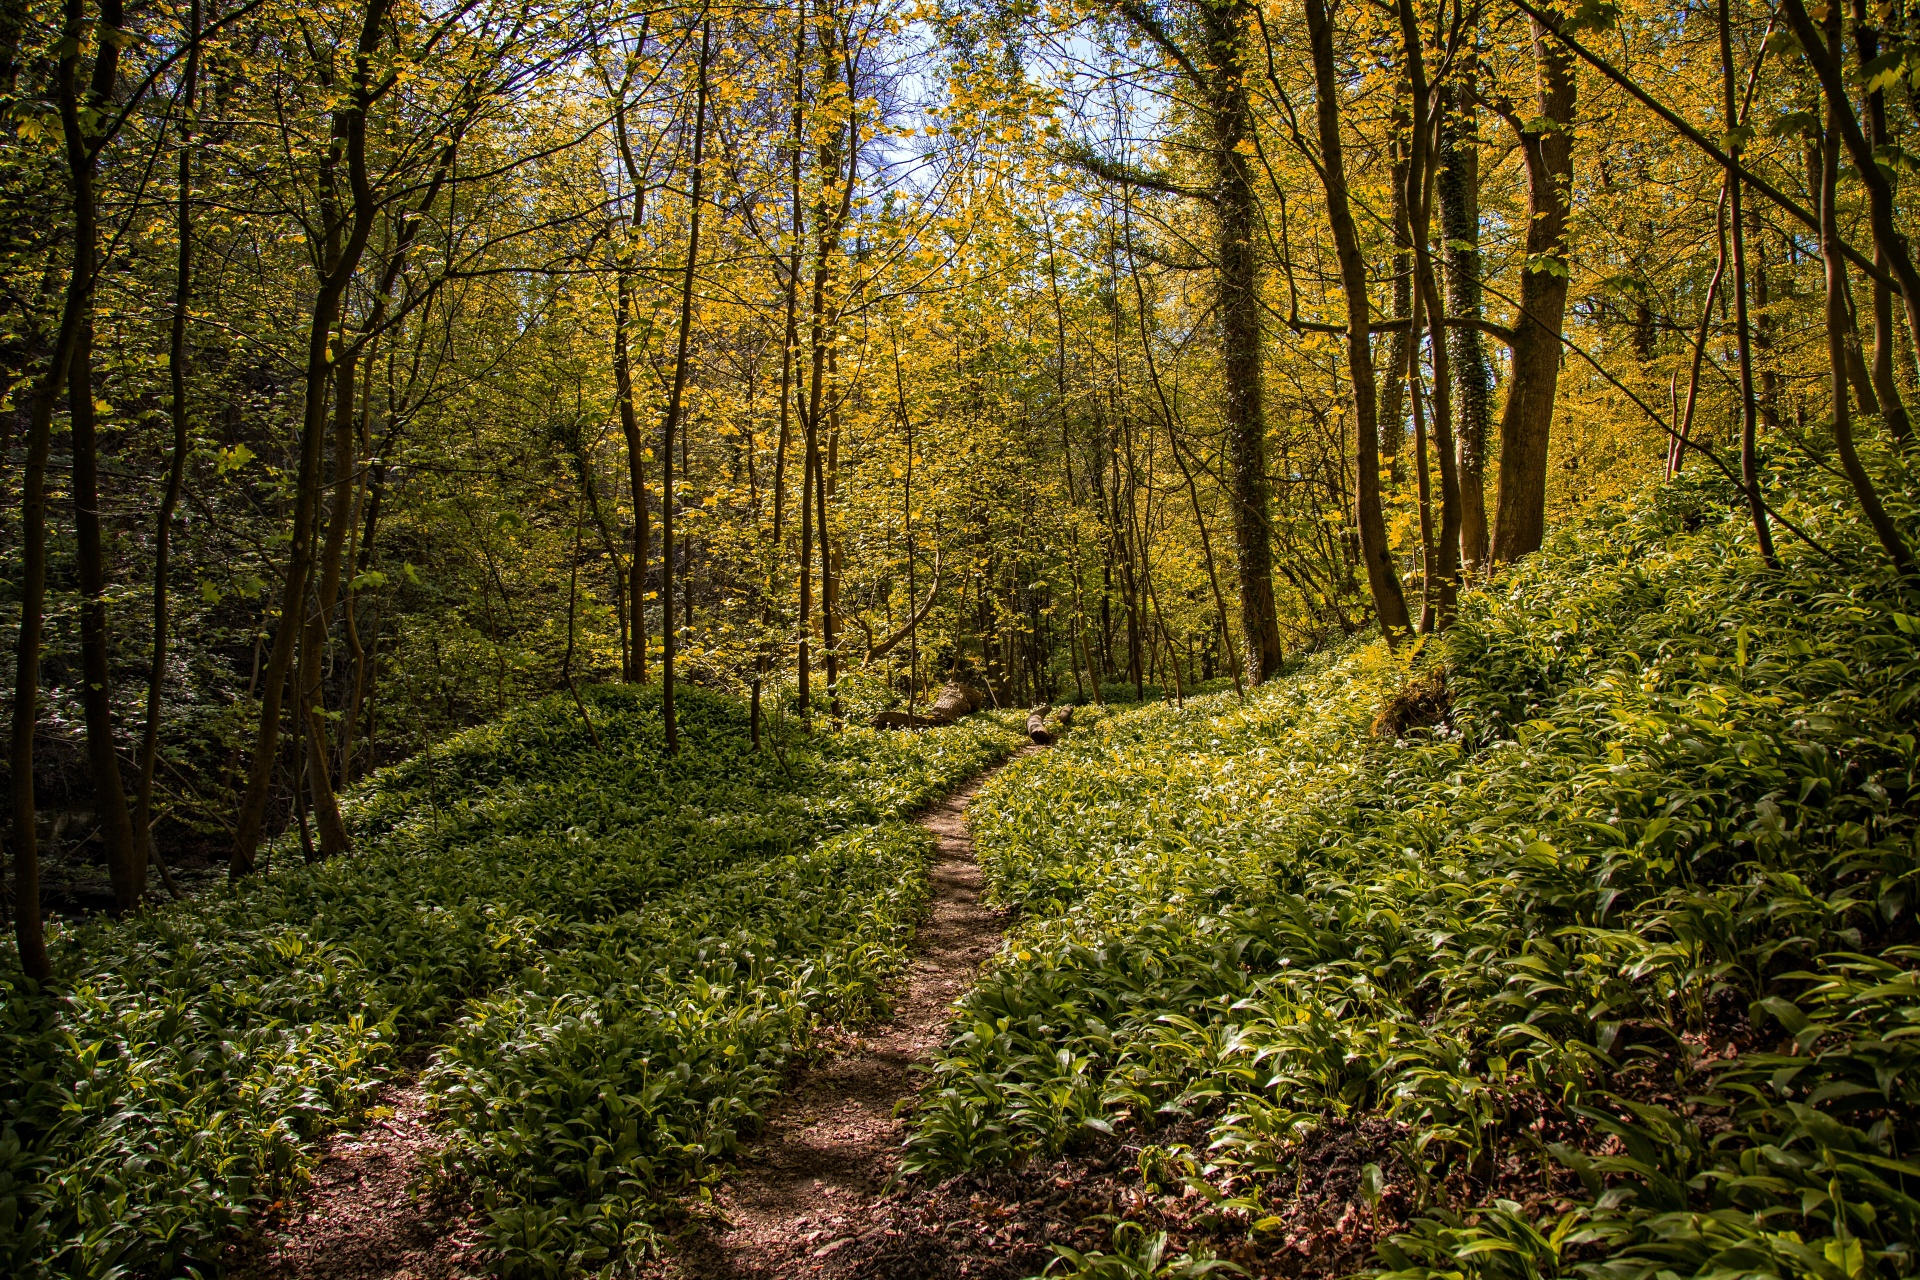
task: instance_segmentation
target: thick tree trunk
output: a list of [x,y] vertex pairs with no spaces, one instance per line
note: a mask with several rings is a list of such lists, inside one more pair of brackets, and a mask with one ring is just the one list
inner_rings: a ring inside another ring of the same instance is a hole
[[[1449,318],[1477,322],[1482,314],[1478,149],[1471,62],[1460,71],[1461,80],[1443,90],[1447,100],[1440,130],[1438,195]],[[1490,422],[1493,376],[1481,331],[1472,322],[1447,325],[1447,347],[1456,395],[1458,469],[1461,521],[1461,554],[1468,573],[1484,571],[1489,552],[1485,492],[1485,453]]]
[[1387,542],[1380,483],[1376,388],[1370,344],[1370,304],[1367,291],[1367,269],[1352,214],[1345,175],[1339,113],[1340,84],[1334,63],[1332,23],[1324,0],[1305,0],[1316,87],[1316,113],[1325,191],[1347,307],[1348,372],[1352,385],[1356,447],[1355,519],[1362,555],[1379,625],[1390,640],[1407,633],[1410,626],[1405,597]]
[[1258,259],[1254,241],[1258,221],[1249,154],[1254,127],[1245,62],[1245,30],[1252,8],[1246,0],[1197,5],[1205,30],[1215,203],[1226,436],[1231,467],[1235,539],[1242,623],[1251,679],[1258,684],[1278,674],[1284,659],[1272,582],[1269,482],[1267,478]]
[[[1561,356],[1561,332],[1569,283],[1565,238],[1572,172],[1572,131],[1577,95],[1570,54],[1535,21],[1533,28],[1537,96],[1533,118],[1516,124],[1526,163],[1529,197],[1526,265],[1523,269],[1512,353],[1512,375],[1500,425],[1501,456],[1492,552],[1493,561],[1506,564],[1537,549],[1543,541],[1547,458]],[[1534,131],[1535,122],[1551,126]]]
[[[110,625],[107,611],[104,536],[100,512],[97,435],[92,384],[94,281],[99,273],[97,208],[94,182],[97,153],[89,124],[73,104],[63,103],[62,117],[67,146],[74,217],[75,270],[84,276],[83,308],[75,334],[68,377],[77,568],[80,588],[81,694],[91,781],[117,911],[126,912],[138,905],[145,886],[145,845],[135,841],[114,735]],[[91,111],[106,110],[113,97],[117,78],[118,42],[106,32],[118,33],[123,21],[120,0],[101,0],[98,50],[86,98]]]

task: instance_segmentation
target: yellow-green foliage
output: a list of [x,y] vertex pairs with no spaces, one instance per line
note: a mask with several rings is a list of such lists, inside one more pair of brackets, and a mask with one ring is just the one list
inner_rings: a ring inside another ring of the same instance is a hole
[[[1210,1160],[1256,1175],[1289,1171],[1295,1136],[1330,1117],[1384,1113],[1404,1126],[1390,1174],[1422,1195],[1427,1215],[1380,1251],[1383,1268],[1409,1277],[1681,1274],[1910,1275],[1920,1231],[1920,954],[1914,948],[1920,622],[1866,555],[1840,576],[1804,548],[1789,548],[1786,573],[1761,570],[1722,488],[1674,489],[1628,515],[1602,515],[1465,603],[1460,625],[1415,664],[1445,668],[1452,706],[1446,724],[1391,741],[1373,737],[1374,716],[1403,673],[1377,643],[1329,658],[1239,704],[1229,695],[1133,712],[999,777],[974,808],[992,893],[1029,914],[1001,966],[971,994],[920,1110],[908,1164],[937,1172],[1064,1147],[1082,1133],[1199,1114],[1211,1128]],[[1447,1201],[1441,1176],[1529,1143],[1523,1125],[1543,1111],[1586,1137],[1541,1152],[1588,1188],[1568,1213]],[[1859,533],[1841,516],[1815,531],[1848,554]]]
[[649,1236],[648,1215],[664,1196],[720,1169],[821,1021],[862,1019],[879,1010],[925,899],[926,832],[902,820],[1021,741],[1009,717],[980,716],[927,734],[786,734],[779,753],[749,750],[745,707],[729,697],[682,691],[680,756],[664,755],[657,691],[618,687],[587,691],[602,746],[595,748],[569,697],[550,698],[384,772],[347,806],[359,853],[310,868],[283,846],[278,869],[233,891],[69,932],[55,943],[55,981],[43,989],[0,969],[0,1273],[24,1277],[165,1274],[213,1266],[230,1234],[301,1181],[318,1137],[361,1114],[409,1041],[439,1044],[425,1078],[437,1125],[448,1138],[443,1172],[478,1193],[507,1274],[556,1275],[620,1263]]

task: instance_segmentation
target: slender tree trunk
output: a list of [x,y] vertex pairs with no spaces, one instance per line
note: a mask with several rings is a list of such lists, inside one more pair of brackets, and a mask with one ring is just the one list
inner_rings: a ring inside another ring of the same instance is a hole
[[1438,137],[1445,126],[1446,95],[1441,87],[1428,85],[1421,36],[1411,0],[1399,0],[1403,50],[1413,109],[1413,121],[1407,170],[1407,202],[1414,253],[1414,287],[1417,305],[1425,310],[1434,375],[1431,401],[1435,452],[1440,477],[1441,515],[1438,554],[1438,605],[1435,623],[1442,630],[1452,624],[1459,579],[1463,516],[1451,398],[1452,382],[1444,307],[1435,276],[1430,239]]
[[1417,342],[1412,312],[1412,241],[1406,206],[1407,152],[1411,123],[1402,100],[1406,90],[1403,82],[1396,93],[1391,144],[1391,213],[1395,252],[1393,262],[1393,318],[1400,323],[1389,338],[1388,373],[1379,390],[1379,433],[1390,485],[1397,490],[1404,478],[1406,397],[1410,365]]
[[1534,117],[1515,123],[1525,157],[1528,182],[1527,257],[1521,280],[1509,389],[1500,424],[1501,455],[1492,554],[1493,561],[1506,564],[1537,549],[1543,541],[1547,458],[1562,350],[1561,336],[1569,279],[1565,240],[1572,172],[1572,126],[1575,114],[1576,88],[1570,54],[1536,21],[1533,25],[1536,92]]
[[[1741,455],[1742,481],[1758,545],[1768,566],[1777,569],[1779,564],[1771,536],[1766,508],[1761,494],[1757,452],[1758,413],[1753,381],[1742,197],[1742,185],[1736,171],[1742,148],[1738,132],[1730,132],[1728,149],[1737,166],[1729,175],[1728,187],[1741,416]],[[1719,53],[1721,59],[1724,119],[1737,124],[1743,120],[1737,103],[1730,33],[1729,0],[1718,0]]]
[[[627,625],[632,649],[625,657],[623,676],[628,682],[647,683],[646,579],[650,549],[649,515],[645,474],[645,449],[636,413],[630,344],[634,294],[630,266],[632,240],[618,252],[616,278],[615,373],[617,403],[628,462],[629,482],[635,511],[627,593],[631,615]],[[619,93],[614,122],[618,148],[634,194],[629,226],[636,235],[644,221],[646,178],[635,156],[625,126],[626,103],[624,83]],[[635,56],[644,53],[649,32],[650,14],[643,18]]]
[[1916,269],[1907,238],[1899,230],[1893,185],[1874,153],[1872,141],[1862,129],[1852,107],[1844,70],[1844,42],[1840,4],[1826,4],[1825,32],[1815,25],[1802,0],[1784,0],[1783,7],[1794,33],[1818,77],[1833,117],[1830,123],[1850,152],[1858,178],[1868,195],[1869,221],[1878,261],[1884,261],[1903,294],[1911,337],[1920,351],[1920,269]]
[[[1845,104],[1827,97],[1826,128],[1821,150],[1820,199],[1821,244],[1825,268],[1825,315],[1829,357],[1833,431],[1836,450],[1866,518],[1899,574],[1911,580],[1915,571],[1914,561],[1901,533],[1886,510],[1855,445],[1848,394],[1847,339],[1851,318],[1846,296],[1847,263],[1843,255],[1836,203],[1840,123]],[[1830,5],[1825,33],[1837,48],[1841,33],[1839,5]]]
[[1306,0],[1306,12],[1316,84],[1316,111],[1323,178],[1347,308],[1348,373],[1352,386],[1356,441],[1355,522],[1378,622],[1389,641],[1408,632],[1409,622],[1405,596],[1388,547],[1381,494],[1376,392],[1370,341],[1370,307],[1366,265],[1351,210],[1345,173],[1339,114],[1340,85],[1334,63],[1332,21],[1324,0]]
[[[797,308],[804,227],[801,188],[802,136],[804,113],[806,41],[806,13],[802,3],[796,23],[793,96],[790,109],[789,142],[791,239],[783,282],[784,327],[780,384],[779,419],[772,493],[772,524],[766,581],[768,594],[762,605],[762,628],[772,627],[776,615],[771,587],[784,552],[783,529],[786,495],[786,472],[791,436],[795,364],[798,346]],[[771,665],[767,641],[762,638],[751,695],[753,745],[759,746],[762,686]]]
[[[144,845],[135,842],[115,741],[112,703],[111,642],[106,597],[103,533],[98,482],[96,428],[91,379],[92,321],[90,313],[81,323],[69,378],[69,404],[72,442],[72,484],[76,537],[76,556],[81,597],[81,697],[94,802],[106,853],[117,913],[135,909],[144,893],[146,860]],[[91,210],[76,220],[90,240],[94,224]]]
[[835,390],[828,412],[828,447],[823,459],[816,459],[816,513],[820,554],[820,577],[822,645],[830,714],[837,724],[840,714],[836,629],[838,568],[828,522],[829,501],[833,490],[832,474],[835,470],[837,434],[838,398],[837,361],[830,341],[828,349],[828,380]]
[[323,537],[315,597],[304,622],[307,629],[299,713],[305,718],[308,746],[307,779],[323,857],[332,858],[349,852],[352,844],[342,820],[330,772],[331,757],[321,686],[331,620],[339,593],[342,559],[355,504],[354,414],[357,407],[356,356],[350,352],[337,358],[333,436],[333,480],[328,519]]
[[351,214],[342,237],[338,223],[326,233],[321,274],[310,319],[305,375],[305,404],[301,429],[292,542],[281,597],[280,619],[268,658],[259,720],[247,780],[237,813],[229,876],[236,880],[254,871],[278,752],[282,696],[296,651],[309,586],[333,361],[333,335],[345,293],[356,272],[377,212],[369,181],[366,151],[366,116],[372,101],[371,60],[383,37],[389,0],[368,0],[357,43],[348,102],[335,114],[335,136],[345,151],[352,194]]
[[[1871,282],[1871,302],[1873,321],[1873,348],[1871,362],[1871,379],[1887,429],[1896,441],[1905,442],[1911,437],[1910,419],[1894,375],[1895,332],[1892,312],[1893,290],[1886,280],[1876,279]],[[1854,0],[1852,7],[1857,56],[1863,70],[1879,55],[1879,31],[1870,18],[1865,0]],[[1884,90],[1870,89],[1865,98],[1866,143],[1876,156],[1889,141]],[[1875,265],[1891,275],[1894,266],[1884,246],[1875,242]],[[1722,27],[1724,32],[1726,19],[1722,0]]]
[[700,234],[710,23],[703,17],[697,81],[692,166],[689,188],[689,223],[673,381],[662,431],[663,500],[662,505],[663,642],[662,651],[663,705],[666,750],[670,755],[678,751],[677,721],[674,703],[674,678],[675,636],[673,601],[673,517],[675,506],[673,479],[673,452],[676,431],[680,426],[688,366],[689,346]]
[[631,614],[628,624],[632,647],[626,657],[624,679],[634,683],[647,683],[646,645],[645,588],[650,536],[644,459],[645,451],[635,407],[629,341],[632,306],[632,285],[624,266],[618,271],[614,359],[618,409],[627,456],[634,515],[627,597]]
[[[152,619],[152,645],[133,821],[133,837],[142,852],[154,848],[151,813],[170,621],[169,582],[172,525],[183,487],[190,428],[186,397],[187,324],[192,282],[192,232],[193,126],[198,98],[201,14],[200,0],[189,3],[188,52],[181,92],[182,123],[179,131],[176,202],[177,259],[174,298],[169,330],[169,413],[172,435],[166,484],[155,524]],[[162,863],[162,875],[171,895],[178,896]]]
[[[63,392],[91,282],[86,263],[76,260],[70,269],[61,323],[49,361],[33,402],[26,435],[22,484],[21,623],[17,640],[14,708],[10,746],[15,932],[22,969],[30,979],[45,981],[50,975],[39,888],[33,749],[39,698],[39,662],[44,627],[47,544],[47,471],[53,413]],[[74,97],[81,11],[79,0],[68,0],[66,33],[56,71],[56,87],[64,106]]]

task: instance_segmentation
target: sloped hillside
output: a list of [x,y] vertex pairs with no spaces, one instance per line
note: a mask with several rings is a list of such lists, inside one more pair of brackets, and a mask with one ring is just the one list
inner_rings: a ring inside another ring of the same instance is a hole
[[[994,895],[1027,915],[1012,953],[970,997],[922,1104],[907,1164],[935,1176],[1048,1157],[1121,1172],[1094,1231],[1107,1256],[1062,1250],[1052,1275],[1158,1275],[1218,1255],[1261,1275],[1337,1274],[1372,1266],[1401,1278],[1794,1274],[1825,1279],[1912,1274],[1920,1231],[1920,939],[1915,926],[1920,618],[1877,570],[1841,575],[1797,545],[1779,576],[1760,568],[1721,492],[1670,489],[1653,505],[1589,522],[1468,603],[1454,631],[1411,655],[1369,644],[1318,660],[1241,704],[1231,694],[1126,713],[996,778],[975,806],[976,838]],[[1845,557],[1859,536],[1837,516],[1816,533]]]

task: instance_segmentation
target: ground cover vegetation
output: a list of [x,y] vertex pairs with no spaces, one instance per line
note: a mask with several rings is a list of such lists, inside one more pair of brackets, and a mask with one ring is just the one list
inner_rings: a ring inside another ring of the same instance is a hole
[[[396,1045],[432,1039],[449,1177],[487,1197],[502,1265],[536,1272],[630,1253],[658,1189],[705,1177],[808,1019],[872,1008],[913,910],[917,839],[884,824],[985,756],[971,730],[883,744],[858,726],[925,706],[948,678],[979,682],[998,713],[1069,700],[1114,706],[1111,779],[1076,748],[1025,774],[1086,798],[1051,835],[1004,790],[987,825],[993,876],[1040,946],[986,986],[1013,1028],[959,1049],[911,1157],[929,1171],[1052,1149],[1091,1121],[1145,1123],[1178,1089],[1177,1054],[1245,1058],[1209,1035],[1244,1022],[1291,1085],[1248,1091],[1217,1159],[1278,1160],[1298,1115],[1382,1107],[1370,1049],[1335,1063],[1362,1009],[1379,1014],[1415,1150],[1381,1151],[1362,1218],[1406,1227],[1389,1271],[1644,1260],[1667,1231],[1670,1268],[1801,1266],[1829,1280],[1903,1269],[1905,1129],[1764,1060],[1752,999],[1836,1072],[1870,1023],[1890,1046],[1869,1088],[1896,1092],[1904,879],[1890,852],[1906,793],[1845,770],[1877,768],[1903,731],[1893,649],[1916,574],[1909,500],[1920,288],[1912,247],[1920,14],[1911,0],[1058,0],[19,0],[0,7],[0,641],[13,654],[3,831],[7,1058],[4,1218],[23,1256],[65,1271],[202,1256],[388,1068]],[[1108,963],[1060,948],[1121,929],[1149,883],[1163,889],[1167,956],[1185,964],[1257,899],[1263,933],[1194,990],[1286,956],[1298,977],[1260,977],[1273,1025],[1197,1009],[1048,1047],[1024,1000]],[[1655,1031],[1680,1026],[1734,1053],[1699,1081],[1712,1107],[1653,1089]],[[1531,1130],[1565,1235],[1511,1170],[1519,1071],[1571,1128]],[[1655,764],[1689,778],[1701,813],[1762,824],[1737,838],[1621,798]],[[681,1083],[608,1102],[585,1082],[686,1045]],[[1746,1253],[1684,1255],[1690,1177],[1726,1195],[1698,1235],[1752,1233]],[[1600,887],[1566,811],[1631,835]],[[1396,958],[1361,987],[1330,928]],[[624,1137],[637,1105],[672,1117],[677,1147]],[[1670,1111],[1585,1116],[1596,1089]],[[1789,1169],[1822,1141],[1828,1189]],[[1604,1123],[1620,1146],[1559,1160]],[[1529,595],[1568,601],[1569,622],[1527,613]],[[1798,1194],[1791,1224],[1749,1210]],[[1860,866],[1817,861],[1856,840]]]
[[7,1091],[0,1159],[1,1263],[16,1276],[212,1273],[226,1245],[268,1205],[296,1191],[321,1136],[360,1117],[405,1055],[421,1058],[446,1180],[476,1197],[503,1274],[550,1275],[590,1270],[643,1250],[662,1201],[714,1177],[823,1022],[857,1023],[881,1011],[925,899],[926,833],[901,819],[1005,754],[1021,736],[991,714],[925,735],[854,733],[754,754],[742,703],[706,693],[682,701],[686,753],[665,758],[658,692],[605,686],[583,691],[593,730],[566,696],[540,702],[386,771],[347,798],[344,815],[361,848],[353,858],[306,866],[289,847],[276,874],[128,920],[65,930],[53,943],[61,983],[37,998],[10,979],[0,1050]]
[[[1239,1256],[1262,1275],[1342,1271],[1370,1261],[1383,1277],[1903,1276],[1913,1274],[1920,1213],[1914,1028],[1920,1018],[1914,750],[1920,623],[1891,573],[1842,576],[1804,547],[1766,570],[1730,485],[1671,486],[1650,503],[1598,515],[1463,603],[1446,637],[1411,658],[1377,642],[1321,656],[1243,705],[1228,695],[1128,712],[996,778],[975,803],[975,835],[992,894],[1027,917],[1002,965],[968,996],[920,1110],[906,1165],[939,1175],[1126,1138],[1139,1167],[1127,1249],[1059,1265],[1056,1274],[1128,1276],[1170,1221],[1196,1255]],[[1317,1224],[1293,1211],[1303,1183],[1314,1191],[1347,1147],[1345,1200]],[[1823,544],[1866,563],[1870,533],[1808,504]]]

